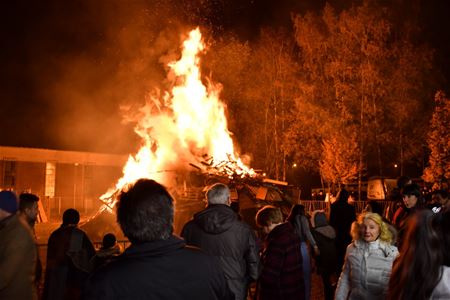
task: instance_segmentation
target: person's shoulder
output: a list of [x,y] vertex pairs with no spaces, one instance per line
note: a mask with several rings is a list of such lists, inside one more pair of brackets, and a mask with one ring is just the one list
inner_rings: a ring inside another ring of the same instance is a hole
[[385,256],[387,257],[391,257],[396,258],[399,253],[398,249],[396,246],[384,241],[380,241],[380,247],[383,251]]
[[190,233],[198,228],[198,225],[196,224],[194,219],[192,219],[185,223],[181,231],[180,236],[184,238],[186,237],[185,235]]
[[183,229],[187,229],[192,227],[197,225],[196,224],[196,223],[194,219],[190,219],[188,222],[187,221],[183,227]]
[[449,284],[450,286],[450,266],[442,266],[442,271],[443,275],[442,276],[443,280]]
[[249,224],[237,218],[233,221],[234,226],[240,230],[248,232],[253,232],[253,230]]
[[363,240],[357,239],[359,240],[354,240],[347,246],[347,250],[349,253],[353,252],[362,251],[366,248],[366,244]]
[[269,234],[268,239],[269,237],[269,242],[273,243],[282,244],[288,244],[293,243],[298,241],[300,244],[300,240],[297,233],[295,232],[294,228],[290,222],[285,222],[275,227]]
[[442,266],[442,275],[440,280],[435,287],[433,291],[433,293],[430,299],[449,299],[450,295],[450,266]]
[[178,253],[179,257],[178,258],[183,261],[187,262],[191,265],[196,266],[198,271],[201,269],[214,269],[219,268],[220,264],[217,258],[208,254],[201,249],[197,247],[189,245],[187,245],[180,249]]
[[28,224],[16,215],[12,216],[10,221],[8,225],[9,229],[8,230],[10,235],[15,237],[19,236],[21,238],[15,238],[15,240],[25,242],[33,241],[33,237],[31,229]]
[[182,255],[193,258],[194,259],[200,258],[201,259],[205,258],[209,259],[210,257],[210,255],[209,255],[200,248],[196,246],[192,245],[187,245],[182,248],[181,248],[179,253]]
[[84,237],[89,239],[89,236],[85,230],[77,226],[74,226],[71,232],[74,233],[80,234]]

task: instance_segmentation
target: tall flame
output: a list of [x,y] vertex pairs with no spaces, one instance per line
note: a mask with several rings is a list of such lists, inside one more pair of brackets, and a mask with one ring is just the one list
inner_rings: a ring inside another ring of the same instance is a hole
[[200,31],[198,28],[189,33],[188,39],[184,41],[181,59],[168,65],[175,78],[175,84],[171,92],[166,92],[163,97],[151,96],[143,108],[129,120],[137,121],[135,131],[142,139],[143,145],[135,155],[130,155],[123,171],[123,176],[118,181],[115,186],[100,197],[105,203],[104,209],[110,209],[115,203],[114,195],[128,184],[134,182],[140,178],[148,178],[163,182],[167,179],[168,174],[167,169],[175,168],[180,165],[186,165],[204,160],[205,155],[213,157],[210,163],[210,169],[220,170],[223,175],[254,176],[254,171],[246,166],[237,156],[228,130],[224,104],[219,100],[220,86],[209,83],[207,88],[202,82],[201,78],[199,53],[205,50]]

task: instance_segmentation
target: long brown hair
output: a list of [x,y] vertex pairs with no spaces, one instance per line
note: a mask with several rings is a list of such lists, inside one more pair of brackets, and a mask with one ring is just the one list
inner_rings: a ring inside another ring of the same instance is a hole
[[411,299],[424,300],[429,299],[442,274],[441,266],[443,262],[443,254],[441,250],[440,242],[438,233],[432,228],[432,219],[433,213],[427,209],[414,215],[408,222],[405,240],[400,251],[400,255],[394,262],[389,284],[388,299],[393,300],[407,300]]

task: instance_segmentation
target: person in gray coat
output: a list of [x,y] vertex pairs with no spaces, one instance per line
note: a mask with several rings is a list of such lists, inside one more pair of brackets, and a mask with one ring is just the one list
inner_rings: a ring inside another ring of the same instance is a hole
[[236,300],[242,300],[247,298],[247,292],[249,284],[257,279],[259,274],[259,251],[256,241],[256,237],[250,226],[238,219],[238,215],[230,208],[230,190],[225,184],[217,183],[208,188],[206,194],[206,198],[208,203],[205,209],[194,215],[193,219],[186,224],[183,229],[181,235],[185,240],[188,245],[192,245],[200,248],[208,254],[218,258],[226,277],[229,288],[233,293]]
[[371,300],[380,300],[386,298],[391,271],[393,262],[398,255],[398,251],[396,247],[391,244],[392,239],[392,235],[387,226],[383,221],[381,216],[375,213],[364,213],[359,216],[359,224],[364,234],[348,246],[345,257],[344,266],[338,282],[335,297],[336,300],[343,300],[347,299],[352,300],[360,299]]

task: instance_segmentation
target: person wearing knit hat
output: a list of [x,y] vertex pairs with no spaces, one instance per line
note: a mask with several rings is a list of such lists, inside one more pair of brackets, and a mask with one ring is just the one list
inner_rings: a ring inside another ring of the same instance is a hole
[[333,227],[328,224],[327,218],[325,212],[322,210],[316,210],[312,212],[311,222],[312,227],[311,232],[316,242],[319,249],[319,254],[315,256],[316,270],[322,279],[325,300],[330,300],[334,299],[334,282],[337,276],[336,271],[337,259],[337,255],[335,243],[336,233]]
[[[18,207],[17,202],[17,198],[15,194],[13,192],[9,191],[0,191],[0,209],[5,213],[9,215],[12,214],[16,213]],[[2,218],[0,214],[0,216],[0,221]]]
[[1,191],[0,194],[0,286],[0,299],[37,299],[37,292],[34,283],[37,250],[32,232],[29,226],[19,218],[16,213],[17,209],[17,197],[13,192],[7,191]]

